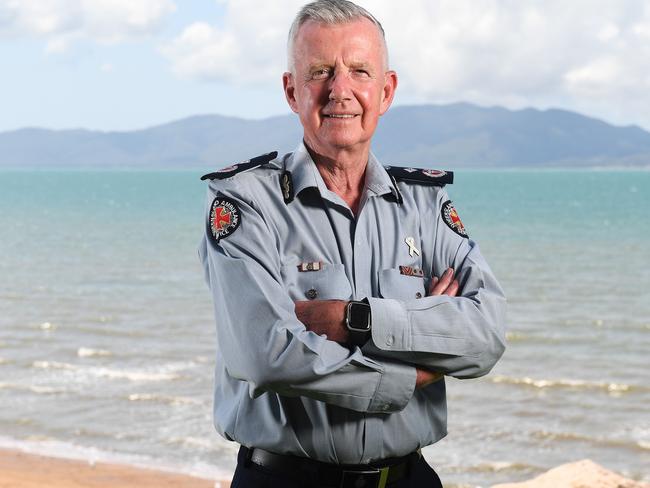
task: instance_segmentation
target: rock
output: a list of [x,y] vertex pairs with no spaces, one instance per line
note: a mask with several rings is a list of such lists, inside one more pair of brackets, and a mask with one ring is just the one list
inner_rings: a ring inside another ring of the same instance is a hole
[[650,488],[650,484],[627,479],[589,460],[589,459],[579,461],[559,466],[533,479],[524,482],[493,485],[492,488]]

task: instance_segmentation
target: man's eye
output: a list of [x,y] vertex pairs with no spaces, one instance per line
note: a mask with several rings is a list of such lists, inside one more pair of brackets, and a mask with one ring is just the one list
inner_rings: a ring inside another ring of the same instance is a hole
[[358,69],[354,71],[355,75],[362,77],[367,77],[369,76],[369,72],[365,70],[361,69]]
[[312,78],[315,79],[324,79],[328,77],[329,75],[329,70],[325,69],[319,69],[312,72]]

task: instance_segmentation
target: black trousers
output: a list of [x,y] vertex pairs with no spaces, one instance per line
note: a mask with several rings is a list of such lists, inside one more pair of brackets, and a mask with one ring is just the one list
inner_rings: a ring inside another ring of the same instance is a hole
[[[236,470],[232,481],[231,488],[339,488],[332,486],[319,484],[317,479],[305,479],[305,476],[299,473],[285,473],[271,470],[246,461],[244,452],[240,449]],[[387,485],[387,488],[442,488],[442,484],[436,472],[429,466],[422,456],[411,467],[409,476]]]

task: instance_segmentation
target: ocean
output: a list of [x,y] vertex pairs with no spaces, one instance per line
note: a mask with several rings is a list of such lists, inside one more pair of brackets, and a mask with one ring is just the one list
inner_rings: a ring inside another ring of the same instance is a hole
[[[159,467],[207,476],[227,475],[233,471],[236,446],[218,437],[211,424],[211,396],[215,338],[211,301],[195,251],[202,232],[205,185],[198,171],[0,170],[0,446],[47,454]],[[527,479],[561,463],[587,458],[634,479],[650,481],[650,171],[459,170],[449,192],[471,237],[477,241],[504,288],[509,299],[508,350],[489,376],[472,380],[448,380],[449,436],[423,452],[448,486],[474,487]]]

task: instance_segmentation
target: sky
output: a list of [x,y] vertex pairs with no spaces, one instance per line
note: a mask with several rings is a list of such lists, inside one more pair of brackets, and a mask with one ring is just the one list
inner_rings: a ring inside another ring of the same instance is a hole
[[[257,119],[290,112],[282,92],[281,76],[286,64],[286,38],[289,25],[304,0],[25,0],[0,0],[0,132],[29,127],[60,129],[82,128],[107,131],[140,129],[198,114],[218,114]],[[540,109],[559,108],[575,111],[618,125],[638,125],[650,131],[650,0],[399,0],[358,0],[359,4],[370,10],[385,26],[391,64],[400,78],[394,105],[465,102],[516,109],[531,107]]]

